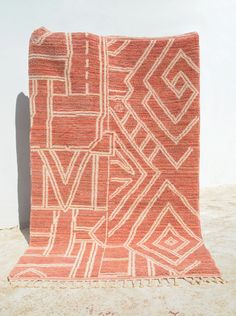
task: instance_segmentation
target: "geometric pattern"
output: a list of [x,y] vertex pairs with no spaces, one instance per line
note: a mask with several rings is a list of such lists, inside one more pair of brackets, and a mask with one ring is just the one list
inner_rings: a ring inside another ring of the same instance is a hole
[[30,245],[10,274],[10,279],[63,279],[74,280],[125,279],[196,276],[218,276],[219,271],[203,243],[199,215],[199,40],[197,32],[178,36],[155,38],[145,38],[118,36],[100,36],[89,33],[76,32],[72,33],[52,32],[42,27],[32,33],[29,45],[29,89],[31,113],[30,147],[31,151],[31,182],[32,186],[30,232]]

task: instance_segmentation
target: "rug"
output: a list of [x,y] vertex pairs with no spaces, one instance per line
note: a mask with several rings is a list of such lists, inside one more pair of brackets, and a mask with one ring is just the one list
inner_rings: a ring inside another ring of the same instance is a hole
[[183,279],[192,281],[221,282],[220,273],[203,241],[200,224],[199,211],[199,36],[195,32],[176,36],[154,38],[118,36],[103,36],[82,32],[52,32],[43,27],[33,31],[29,43],[29,89],[31,113],[30,143],[31,147],[31,181],[32,187],[30,229],[30,244],[9,275],[9,280],[57,280],[101,282],[127,282],[143,284],[148,282]]

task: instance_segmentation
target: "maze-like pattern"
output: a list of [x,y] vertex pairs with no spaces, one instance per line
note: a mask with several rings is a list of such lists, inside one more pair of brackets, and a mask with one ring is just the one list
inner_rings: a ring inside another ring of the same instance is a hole
[[194,33],[180,36],[165,38],[151,38],[105,37],[87,33],[73,33],[51,32],[41,27],[34,31],[30,39],[29,54],[29,87],[31,111],[31,160],[32,194],[30,245],[9,276],[13,279],[98,279],[147,278],[167,276],[218,275],[218,270],[203,243],[200,228],[198,205],[199,147],[199,54],[198,35]]

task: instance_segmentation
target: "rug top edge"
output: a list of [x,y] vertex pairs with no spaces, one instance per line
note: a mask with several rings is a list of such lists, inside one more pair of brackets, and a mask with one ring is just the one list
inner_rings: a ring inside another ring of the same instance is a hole
[[158,36],[134,36],[118,34],[110,34],[104,35],[91,32],[79,31],[64,32],[62,31],[52,31],[47,28],[43,26],[36,28],[31,32],[31,35],[38,33],[44,33],[59,34],[63,33],[74,34],[81,34],[81,35],[93,37],[98,38],[100,37],[107,38],[127,39],[132,40],[161,40],[172,39],[188,37],[198,37],[199,39],[199,33],[196,31],[192,31],[178,34],[174,35]]

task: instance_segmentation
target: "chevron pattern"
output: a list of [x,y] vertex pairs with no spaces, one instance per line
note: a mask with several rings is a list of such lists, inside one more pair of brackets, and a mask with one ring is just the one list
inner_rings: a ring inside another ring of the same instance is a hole
[[42,27],[32,32],[29,48],[29,88],[31,111],[31,160],[32,194],[30,237],[30,245],[10,274],[10,279],[59,279],[78,280],[125,279],[200,276],[218,276],[219,271],[203,243],[200,226],[199,213],[199,41],[196,32],[178,36],[158,38],[133,38],[117,36],[100,36],[88,33],[74,33],[52,32]]

